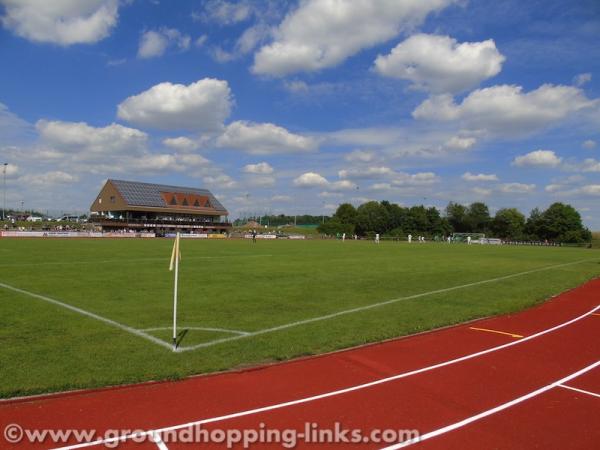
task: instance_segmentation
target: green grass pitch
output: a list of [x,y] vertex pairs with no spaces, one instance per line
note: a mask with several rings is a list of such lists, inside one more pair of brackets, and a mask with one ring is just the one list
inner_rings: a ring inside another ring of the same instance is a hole
[[[506,247],[456,244],[424,244],[323,241],[287,241],[181,240],[179,323],[184,334],[179,345],[185,349],[208,343],[206,347],[175,353],[167,348],[106,323],[31,296],[0,286],[0,397],[4,397],[149,380],[170,379],[334,350],[525,308],[600,274],[600,254],[595,250],[571,248]],[[143,240],[18,240],[0,239],[0,283],[62,302],[147,333],[168,343],[171,335],[173,274],[167,270],[173,241],[166,239]],[[424,296],[258,334],[252,333],[390,300],[553,266],[563,266]]]

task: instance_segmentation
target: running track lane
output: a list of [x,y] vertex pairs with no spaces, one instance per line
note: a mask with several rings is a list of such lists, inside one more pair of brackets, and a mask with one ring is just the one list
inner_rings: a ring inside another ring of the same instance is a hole
[[[174,383],[147,384],[117,389],[68,394],[63,396],[0,403],[0,424],[17,423],[27,428],[61,428],[96,429],[101,433],[107,429],[156,429],[308,397],[369,382],[453,359],[515,341],[509,336],[471,330],[470,327],[500,330],[527,336],[568,321],[588,312],[598,304],[600,280],[596,280],[528,311],[338,353],[250,370],[205,377],[197,377]],[[416,429],[424,433],[449,425],[514,399],[580,370],[600,359],[598,332],[600,317],[590,314],[564,327],[509,347],[422,373],[339,395],[261,413],[212,423],[208,428],[258,428],[262,422],[271,428],[303,428],[305,422],[314,422],[326,428],[339,421],[345,428],[359,428],[366,432],[373,429]],[[449,436],[474,430],[528,405],[524,403],[461,429],[416,445],[431,448],[450,448],[442,443]],[[501,436],[505,440],[500,444],[521,442],[518,428],[509,427],[501,433],[482,432],[485,437]],[[582,418],[592,421],[599,415],[598,402],[586,401]],[[553,394],[572,402],[574,391],[558,392],[554,389],[536,398],[535,402],[543,401]],[[481,448],[482,442],[461,440],[457,448]],[[45,448],[49,446],[21,444],[18,448]],[[155,443],[131,448],[159,448]],[[557,430],[549,426],[545,431],[551,437]],[[168,450],[185,448],[176,444],[168,444]],[[493,438],[483,447],[494,448]],[[543,421],[533,424],[544,430]],[[384,446],[366,445],[371,449]],[[130,448],[128,443],[118,448]]]

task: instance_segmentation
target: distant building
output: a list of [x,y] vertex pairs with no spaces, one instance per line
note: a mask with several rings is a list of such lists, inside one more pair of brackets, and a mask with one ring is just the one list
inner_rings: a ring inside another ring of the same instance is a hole
[[198,233],[207,232],[222,232],[230,229],[231,225],[227,220],[228,212],[209,190],[202,189],[108,179],[90,208],[91,213],[90,222],[107,231],[116,231],[125,230],[154,232],[161,234],[177,231]]

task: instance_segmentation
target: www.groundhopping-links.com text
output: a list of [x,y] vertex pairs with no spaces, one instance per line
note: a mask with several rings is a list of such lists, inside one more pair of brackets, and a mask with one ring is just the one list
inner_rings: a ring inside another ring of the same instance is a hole
[[15,446],[25,443],[38,443],[51,444],[56,447],[86,443],[90,444],[94,443],[99,448],[117,448],[125,442],[141,443],[148,442],[160,443],[166,447],[170,443],[199,444],[217,444],[229,448],[241,445],[244,449],[259,444],[279,444],[283,448],[292,449],[303,443],[322,444],[353,444],[362,443],[389,444],[407,441],[418,441],[420,434],[418,430],[398,429],[373,429],[368,431],[355,428],[347,428],[338,422],[329,427],[322,427],[316,422],[306,422],[302,429],[290,428],[286,429],[270,428],[263,422],[257,428],[234,429],[205,429],[199,425],[154,431],[127,429],[110,429],[106,431],[74,429],[41,429],[27,428],[15,423],[6,425],[3,436],[6,442]]

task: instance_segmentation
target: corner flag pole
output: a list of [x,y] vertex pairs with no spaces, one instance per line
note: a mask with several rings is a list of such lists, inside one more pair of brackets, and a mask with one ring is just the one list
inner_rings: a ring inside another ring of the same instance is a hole
[[173,307],[173,350],[176,351],[177,347],[177,317],[178,283],[178,277],[179,261],[181,257],[179,247],[180,234],[181,233],[177,232],[173,247],[170,264],[169,270],[171,271],[175,270],[174,277],[174,284]]

